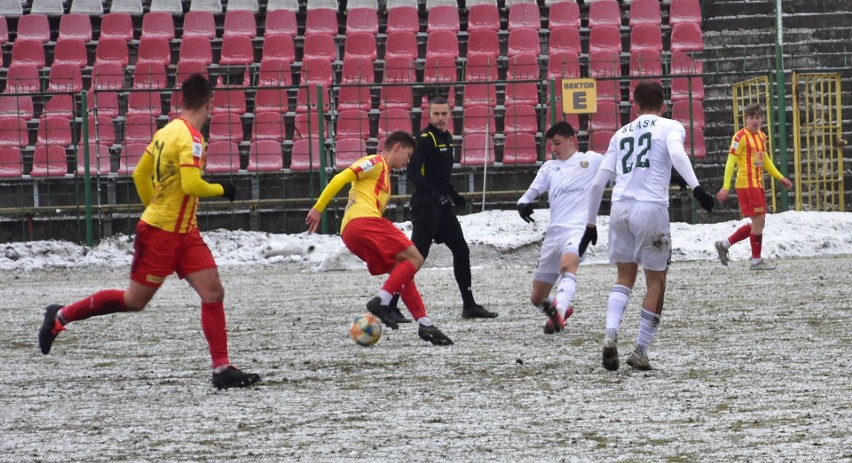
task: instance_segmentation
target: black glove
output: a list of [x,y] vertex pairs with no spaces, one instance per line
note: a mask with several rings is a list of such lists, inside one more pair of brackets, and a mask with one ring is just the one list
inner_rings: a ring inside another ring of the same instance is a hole
[[440,206],[444,207],[445,208],[451,208],[452,204],[446,195],[439,194],[437,191],[433,193],[433,196]]
[[589,244],[595,245],[597,241],[597,234],[596,227],[587,225],[578,247],[579,254],[582,258]]
[[232,202],[233,202],[237,194],[235,186],[230,182],[220,184],[223,186],[223,195],[221,196],[228,198]]
[[517,206],[517,210],[520,216],[525,222],[530,223],[536,221],[531,217],[534,212],[534,203],[518,203]]
[[449,193],[449,194],[452,198],[455,205],[460,206],[462,207],[466,205],[466,199],[462,196],[456,191],[452,189]]
[[714,198],[709,194],[705,192],[701,186],[696,186],[693,190],[692,194],[697,200],[701,208],[711,212],[714,206]]

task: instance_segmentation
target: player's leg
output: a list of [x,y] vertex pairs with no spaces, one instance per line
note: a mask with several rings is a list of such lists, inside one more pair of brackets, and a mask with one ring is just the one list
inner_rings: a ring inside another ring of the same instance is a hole
[[650,346],[657,332],[661,318],[666,285],[666,271],[656,271],[645,269],[647,291],[643,301],[643,306],[640,312],[640,325],[634,349],[626,361],[633,369],[645,370],[651,369],[648,356]]
[[609,257],[610,263],[616,266],[617,270],[616,280],[608,295],[607,311],[602,348],[602,364],[608,370],[618,370],[619,364],[617,346],[618,332],[628,303],[638,270],[638,265],[633,262],[635,251],[636,239],[630,228],[629,213],[633,201],[615,201],[612,206],[610,224],[608,235]]
[[741,213],[743,217],[752,218],[752,222],[743,225],[739,227],[727,238],[721,241],[717,241],[714,245],[720,261],[723,265],[727,265],[729,260],[728,251],[731,246],[750,237],[753,232],[754,205],[752,199],[751,188],[740,188],[736,190],[737,192],[737,197]]
[[453,256],[453,267],[455,279],[463,300],[462,317],[467,319],[478,318],[497,318],[498,313],[489,311],[477,303],[474,298],[472,288],[472,279],[470,267],[470,251],[464,237],[463,231],[457,218],[452,211],[446,211],[439,230],[438,235],[450,250]]
[[435,345],[452,345],[453,341],[437,328],[426,314],[425,305],[413,279],[404,285],[401,291],[401,297],[412,316],[418,323],[418,334],[420,338]]
[[752,232],[750,236],[751,252],[751,269],[756,270],[769,270],[774,268],[771,264],[762,259],[762,242],[763,232],[765,225],[765,219],[766,215],[764,213],[760,214],[755,214],[752,221]]
[[574,295],[576,293],[577,273],[581,260],[579,254],[578,246],[584,231],[577,230],[569,234],[562,247],[559,265],[560,278],[557,288],[557,310],[566,320],[570,315],[569,311],[573,313],[572,304]]

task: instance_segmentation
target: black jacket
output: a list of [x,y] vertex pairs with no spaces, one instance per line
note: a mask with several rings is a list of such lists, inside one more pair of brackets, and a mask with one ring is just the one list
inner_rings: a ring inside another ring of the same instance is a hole
[[407,177],[415,186],[414,195],[433,195],[437,194],[446,195],[455,189],[450,182],[454,159],[453,134],[448,131],[441,132],[430,123],[417,137],[417,146],[407,167]]

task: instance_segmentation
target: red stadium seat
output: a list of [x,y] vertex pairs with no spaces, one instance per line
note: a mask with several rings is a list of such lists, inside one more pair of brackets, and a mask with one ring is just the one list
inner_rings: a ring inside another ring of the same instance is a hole
[[118,90],[124,88],[124,67],[118,63],[114,62],[96,62],[92,69],[91,89],[102,90],[106,89],[113,90]]
[[378,13],[375,8],[367,8],[358,7],[347,10],[346,31],[347,36],[354,33],[368,33],[374,36],[378,34],[379,28]]
[[548,41],[549,55],[570,52],[578,54],[582,52],[579,29],[571,27],[559,27],[550,29],[549,43]]
[[287,35],[285,36],[296,37],[298,32],[298,26],[295,11],[281,9],[277,10],[267,11],[264,27],[264,39],[276,36]]
[[651,24],[641,24],[632,27],[630,41],[630,51],[641,50],[652,50],[659,54],[662,50],[662,35],[660,30],[660,26]]
[[256,110],[252,130],[251,141],[262,140],[273,140],[281,143],[285,137],[285,123],[281,113],[276,111],[266,111],[260,112]]
[[29,176],[36,177],[58,177],[65,176],[68,172],[68,165],[65,150],[62,146],[52,145],[37,144],[33,156],[33,165]]
[[202,36],[190,36],[188,37],[183,37],[180,45],[178,63],[195,62],[203,63],[205,66],[210,65],[213,61],[211,40]]
[[415,34],[419,32],[419,23],[418,12],[416,6],[399,6],[388,8],[387,25],[386,32],[390,39],[390,34],[401,32]]
[[247,110],[247,105],[245,91],[242,89],[222,88],[218,88],[214,93],[212,114],[227,113],[241,115],[245,114]]
[[251,143],[247,169],[250,172],[281,172],[283,169],[283,154],[281,144],[274,140],[258,140]]
[[3,45],[7,43],[9,34],[8,31],[8,25],[5,16],[0,16],[0,45]]
[[686,23],[700,25],[702,24],[701,6],[700,5],[699,0],[672,0],[669,9],[669,25],[673,27],[678,24],[684,24]]
[[352,110],[358,110],[369,111],[372,107],[372,99],[369,86],[364,84],[352,83],[342,83],[339,88],[337,102],[337,108],[339,111]]
[[88,65],[88,54],[84,40],[78,39],[62,39],[56,42],[54,49],[54,56],[53,65],[61,63],[73,64],[80,68]]
[[472,106],[464,108],[464,115],[462,131],[463,135],[479,133],[488,133],[493,136],[496,132],[496,127],[493,108],[489,106]]
[[478,133],[470,135],[465,135],[462,143],[460,164],[466,166],[479,166],[494,163],[495,157],[493,137],[482,133]]
[[385,138],[391,133],[395,131],[401,130],[408,133],[412,133],[411,115],[410,111],[403,109],[392,108],[380,111],[378,130],[378,138],[381,139]]
[[[671,119],[681,122],[688,131],[690,127],[698,129],[704,129],[705,125],[705,114],[702,101],[698,100],[679,100],[672,103],[672,110]],[[690,115],[690,103],[692,106],[691,118]]]
[[516,132],[507,134],[504,141],[503,154],[502,160],[503,164],[535,164],[538,160],[538,149],[534,135],[527,133]]
[[500,30],[500,16],[496,4],[476,4],[469,7],[467,31],[470,33],[477,30],[491,30],[496,32]]
[[123,145],[121,153],[119,157],[119,165],[117,170],[117,174],[122,175],[129,175],[133,173],[133,171],[147,148],[148,143],[135,142],[131,143],[130,142]]
[[[580,71],[580,66],[578,53],[574,52],[561,52],[556,54],[552,53],[549,55],[548,66],[548,79],[556,77],[563,77],[578,78],[581,76]],[[557,88],[561,88],[561,84],[557,83],[560,86]]]
[[671,100],[674,101],[690,98],[700,100],[704,100],[704,85],[702,77],[687,77],[675,78],[676,75],[703,74],[703,65],[701,61],[694,60],[682,52],[673,52],[671,57],[670,72],[672,76],[671,91]]
[[72,138],[70,120],[64,117],[42,116],[39,121],[37,144],[68,146],[72,144]]
[[341,83],[358,83],[362,84],[374,82],[375,73],[373,61],[363,57],[357,57],[353,58],[347,58],[343,60]]
[[[114,118],[119,116],[119,109],[118,94],[114,91],[100,90],[96,92],[90,89],[87,93],[87,101],[91,108],[93,108],[96,114],[100,116],[104,116]],[[176,94],[181,94],[178,92],[173,92]]]
[[221,56],[218,65],[226,66],[251,65],[254,61],[254,52],[252,39],[244,36],[230,36],[222,40]]
[[50,97],[44,106],[42,116],[61,117],[69,119],[74,118],[76,106],[72,95],[68,94],[55,94]]
[[630,94],[632,100],[633,91],[641,80],[651,80],[659,83],[662,75],[662,62],[659,52],[652,50],[639,50],[631,52],[630,65]]
[[[105,175],[109,174],[111,169],[110,162],[110,153],[107,145],[94,142],[88,143],[89,153],[89,167],[90,175]],[[85,154],[83,144],[78,144],[76,152],[76,156],[77,164],[76,173],[79,177],[85,175]]]
[[706,149],[703,131],[697,128],[690,130],[687,126],[686,130],[685,151],[690,157],[699,158],[706,158]]
[[101,21],[101,29],[99,42],[105,39],[120,39],[126,42],[133,39],[133,27],[131,15],[127,13],[115,12],[117,13],[108,13],[104,15]]
[[538,30],[526,29],[518,29],[510,32],[508,42],[508,57],[524,54],[531,54],[537,56],[539,56],[541,52],[540,40]]
[[6,82],[6,86],[4,93],[10,94],[25,93],[35,93],[40,91],[40,82],[37,65],[31,64],[14,64],[10,65],[7,71]]
[[27,39],[18,39],[12,43],[11,65],[19,65],[23,64],[32,65],[38,68],[45,67],[45,53],[43,43],[37,40]]
[[431,57],[425,61],[424,74],[424,83],[449,82],[455,82],[457,78],[456,74],[457,70],[454,59],[448,57],[439,56],[435,57]]
[[678,51],[683,52],[698,52],[703,51],[703,38],[701,29],[699,25],[695,23],[683,23],[672,26],[671,31],[671,51],[674,52]]
[[433,56],[446,56],[455,59],[459,57],[459,50],[457,34],[449,31],[436,31],[428,34],[427,38],[426,53],[426,58]]
[[19,117],[23,119],[33,119],[34,109],[32,96],[28,95],[9,94],[0,95],[0,118],[13,117]]
[[336,9],[326,8],[308,8],[307,13],[305,27],[305,37],[317,34],[334,36],[338,34],[338,21]]
[[[322,59],[311,59],[302,61],[301,86],[297,91],[296,113],[307,112],[309,108],[315,108],[317,103],[317,85],[322,85],[324,89],[323,105],[324,111],[328,111],[330,107],[329,103],[330,95],[330,87],[332,83],[333,72],[330,61]],[[306,85],[310,86],[308,88],[304,87]]]
[[80,40],[87,42],[92,40],[92,27],[89,15],[78,13],[71,13],[60,16],[59,33],[57,41],[65,39],[71,39]]
[[[115,130],[113,125],[112,118],[105,116],[97,115],[99,116],[89,115],[87,119],[88,121],[88,141],[91,143],[97,142],[103,145],[111,145],[115,143]],[[81,131],[81,139],[83,138],[82,129]]]
[[448,31],[457,34],[460,30],[459,10],[456,6],[446,5],[436,5],[429,9],[427,24],[427,35],[437,31]]
[[136,65],[148,62],[153,62],[160,63],[164,66],[169,66],[171,63],[171,51],[168,39],[161,37],[143,37],[139,40]]
[[63,63],[59,64],[55,64],[50,68],[48,82],[48,91],[53,92],[72,92],[77,93],[81,91],[83,86],[82,81],[81,68],[75,65],[68,63]]
[[135,115],[128,115],[125,119],[124,139],[125,143],[143,143],[147,145],[151,140],[157,128],[156,118],[146,114],[137,114]]
[[51,41],[51,29],[46,15],[42,14],[35,14],[31,13],[19,17],[18,21],[16,41],[24,40],[29,41],[37,41],[41,43],[45,43]]
[[141,38],[158,37],[168,40],[174,39],[175,35],[175,31],[174,22],[171,13],[163,11],[152,11],[147,13],[143,16]]
[[367,111],[355,110],[347,110],[345,111],[340,111],[337,116],[335,133],[337,137],[348,138],[359,138],[366,139],[370,138],[370,130],[369,117]]
[[235,173],[239,171],[240,165],[240,154],[238,144],[232,141],[211,141],[207,147],[207,153],[205,167],[205,172],[214,174],[217,173]]
[[279,35],[264,38],[262,53],[261,64],[268,61],[284,61],[288,63],[288,71],[289,69],[289,63],[295,62],[295,47],[292,36],[286,35]]
[[127,43],[124,39],[118,38],[103,38],[97,41],[95,64],[106,62],[117,63],[123,68],[127,66],[129,62],[129,55]]
[[167,86],[167,82],[165,66],[161,63],[157,62],[144,62],[134,67],[133,85],[132,88],[137,89],[165,89]]
[[367,154],[367,149],[365,141],[361,138],[341,138],[335,138],[335,149],[334,153],[335,163],[335,168],[339,170],[345,169]]
[[504,115],[504,134],[519,132],[534,134],[538,132],[538,117],[534,106],[522,104],[507,106]]
[[375,35],[370,33],[352,33],[347,35],[344,47],[344,59],[355,57],[365,57],[375,61],[377,54]]
[[596,153],[602,154],[606,153],[611,139],[614,134],[612,131],[598,131],[594,132],[590,132],[587,151],[592,151]]
[[598,101],[619,101],[621,98],[620,85],[618,80],[604,78],[620,77],[621,73],[621,69],[619,53],[617,50],[608,49],[594,52],[589,54],[589,63],[590,77],[597,78],[597,93]]
[[406,85],[414,80],[415,73],[412,62],[404,58],[394,58],[386,60],[384,71],[384,84],[392,84],[382,86],[380,96],[380,109],[396,108],[405,109],[411,109],[413,102],[413,97],[411,85]]
[[0,178],[20,178],[23,174],[23,164],[20,149],[16,146],[4,146],[0,145]]
[[182,41],[190,37],[201,37],[210,40],[216,38],[216,28],[214,14],[210,11],[189,11],[184,15],[183,26]]
[[493,81],[497,79],[497,63],[493,58],[485,56],[475,56],[467,59],[467,65],[465,69],[465,81],[463,106],[466,107],[486,105],[492,108],[497,104],[496,84],[492,82],[482,83],[473,83],[476,82]]
[[[314,112],[310,113],[297,113],[295,119],[295,129],[293,138],[296,140],[304,138],[310,138],[317,139],[319,132],[319,122],[318,113]],[[328,138],[330,132],[329,128],[329,124],[325,119],[323,124],[324,132],[324,138]]]
[[134,91],[129,93],[128,97],[127,110],[126,115],[143,115],[156,118],[162,114],[162,102],[158,91]]
[[257,35],[257,26],[254,12],[247,10],[230,10],[226,12],[224,20],[223,39],[228,37],[237,36],[246,37],[253,40]]
[[619,3],[615,0],[596,0],[589,5],[589,21],[588,19],[589,28],[592,29],[603,26],[610,26],[618,28],[621,24],[621,13]]
[[610,101],[599,101],[597,104],[597,112],[589,115],[589,131],[614,131],[621,127],[621,117],[618,104]]
[[604,26],[602,25],[595,28],[590,31],[589,46],[589,52],[592,53],[602,50],[615,50],[620,53],[622,49],[621,37],[619,28],[614,26]]
[[209,124],[209,137],[210,141],[230,141],[240,143],[243,139],[243,129],[240,115],[235,113],[218,113],[212,115]]
[[329,61],[333,61],[337,59],[337,46],[335,42],[334,36],[322,34],[317,34],[305,37],[303,51],[303,59],[321,59]]
[[315,137],[311,139],[306,138],[294,140],[291,155],[291,162],[289,168],[294,171],[300,171],[317,170],[320,166],[320,149],[318,139]]
[[387,36],[385,55],[386,60],[397,57],[403,57],[415,61],[418,57],[417,39],[414,33],[408,32],[389,32]]
[[276,61],[262,61],[259,68],[257,84],[261,86],[286,86],[292,84],[292,77],[290,63],[286,61]]
[[511,58],[509,62],[505,95],[505,103],[507,106],[513,104],[525,104],[534,105],[538,104],[538,90],[537,81],[540,80],[540,69],[537,58],[531,55],[518,55]]
[[255,92],[255,113],[262,112],[271,112],[284,113],[289,111],[289,98],[285,89],[277,87],[272,88],[258,87]]
[[660,2],[657,0],[632,0],[630,4],[629,15],[629,25],[631,28],[641,24],[651,24],[659,27],[661,24],[661,19]]
[[541,26],[541,19],[538,4],[534,3],[518,3],[514,4],[509,7],[508,22],[508,30],[511,32],[516,30],[525,29],[533,30],[537,33]]
[[483,55],[495,58],[499,57],[500,51],[499,40],[497,31],[486,29],[481,29],[470,32],[468,38],[468,46],[466,55],[468,58],[477,55]]
[[29,142],[29,138],[27,130],[26,121],[21,117],[9,117],[5,116],[0,118],[0,146],[10,146],[23,147],[27,146]]
[[564,27],[578,29],[581,27],[580,12],[578,3],[573,1],[564,1],[564,2],[551,3],[549,13],[549,29],[561,28]]
[[[565,121],[569,123],[575,131],[579,129],[579,118],[578,114],[570,114],[562,113],[561,106],[562,105],[561,100],[557,100],[557,109],[556,114],[552,113],[550,106],[548,106],[545,121],[545,126],[548,127],[559,121]],[[551,152],[548,143],[547,153]]]

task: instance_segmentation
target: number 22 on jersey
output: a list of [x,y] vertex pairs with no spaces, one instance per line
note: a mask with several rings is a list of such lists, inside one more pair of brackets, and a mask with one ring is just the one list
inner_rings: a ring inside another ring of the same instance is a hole
[[[627,174],[635,168],[650,168],[650,161],[646,156],[651,147],[652,141],[652,137],[650,132],[646,132],[638,137],[626,137],[621,139],[619,143],[619,153],[621,157],[622,174]],[[636,153],[635,160],[633,154]]]

